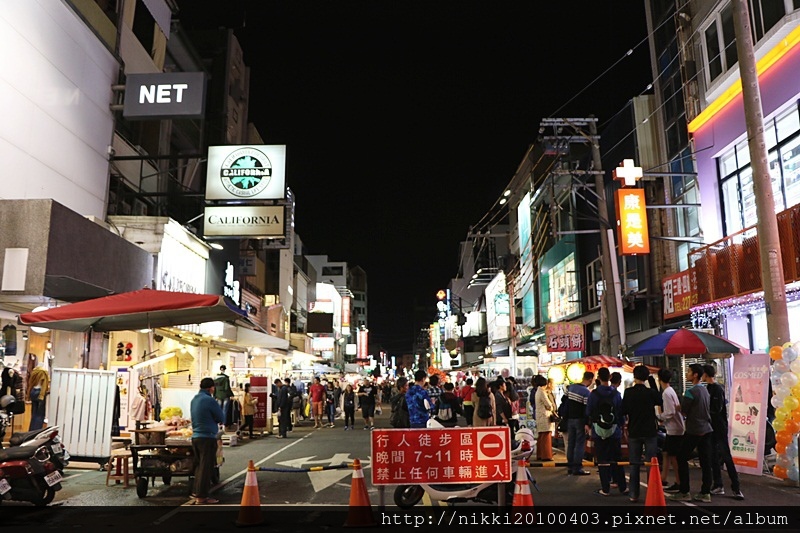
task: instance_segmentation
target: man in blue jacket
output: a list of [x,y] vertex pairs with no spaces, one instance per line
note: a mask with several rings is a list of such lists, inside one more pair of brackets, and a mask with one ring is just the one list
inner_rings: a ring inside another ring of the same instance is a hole
[[617,484],[621,494],[627,494],[628,490],[623,467],[617,464],[621,459],[621,441],[623,420],[621,411],[622,401],[620,393],[609,384],[610,378],[609,368],[603,367],[598,370],[597,376],[601,384],[592,391],[588,398],[586,410],[587,419],[592,426],[592,439],[594,443],[594,450],[597,462],[601,464],[616,463],[612,465],[598,467],[600,476],[601,488],[594,493],[603,496],[609,496],[612,478]]
[[206,377],[201,380],[199,393],[192,399],[190,407],[193,435],[192,443],[195,459],[195,479],[194,492],[196,504],[214,504],[220,501],[208,497],[211,484],[212,472],[215,466],[218,441],[219,424],[224,422],[224,414],[219,404],[214,398],[215,387],[213,378]]

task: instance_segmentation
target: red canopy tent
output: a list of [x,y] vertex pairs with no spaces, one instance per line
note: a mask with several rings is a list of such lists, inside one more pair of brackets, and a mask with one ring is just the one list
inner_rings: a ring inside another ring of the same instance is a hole
[[18,319],[18,324],[45,328],[80,332],[91,330],[103,332],[111,331],[144,329],[218,321],[227,321],[251,328],[255,325],[249,320],[246,312],[221,295],[196,294],[146,289],[122,293],[49,309],[21,314]]

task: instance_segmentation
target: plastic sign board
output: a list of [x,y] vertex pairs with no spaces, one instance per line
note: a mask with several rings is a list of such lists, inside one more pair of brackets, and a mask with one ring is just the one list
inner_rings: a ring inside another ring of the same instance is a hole
[[512,480],[509,428],[493,427],[474,427],[470,428],[405,429],[376,429],[371,432],[371,472],[373,485],[486,483],[491,482],[507,482]]
[[203,229],[205,237],[225,237],[272,238],[285,236],[285,206],[254,206],[206,206],[204,213],[204,224]]
[[698,300],[697,287],[697,274],[695,268],[693,267],[676,274],[664,277],[662,281],[663,305],[663,315],[665,319],[691,314],[691,307],[697,304]]
[[767,410],[769,398],[770,357],[765,353],[753,353],[746,355],[737,355],[733,360],[733,377],[728,411],[729,432],[728,436],[732,459],[738,472],[758,476],[762,475]]
[[557,352],[562,351],[585,351],[585,345],[584,325],[580,322],[560,322],[545,324],[545,331],[546,343],[549,351]]
[[204,113],[206,90],[206,75],[202,72],[180,72],[171,73],[127,74],[126,81],[123,114],[126,119],[154,119],[181,118],[185,119],[202,118]]
[[619,233],[619,242],[621,254],[626,255],[646,254],[650,252],[649,245],[649,238],[644,189],[623,188],[616,191],[616,202]]
[[285,187],[286,145],[233,145],[229,146],[209,146],[207,169],[206,200],[223,200],[234,201],[284,199],[286,194]]

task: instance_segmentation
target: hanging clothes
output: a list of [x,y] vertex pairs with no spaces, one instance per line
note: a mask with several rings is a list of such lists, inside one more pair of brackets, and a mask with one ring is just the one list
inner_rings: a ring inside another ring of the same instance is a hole
[[115,387],[114,404],[112,418],[112,428],[111,435],[116,437],[120,436],[120,429],[119,420],[121,412],[120,389],[118,385]]

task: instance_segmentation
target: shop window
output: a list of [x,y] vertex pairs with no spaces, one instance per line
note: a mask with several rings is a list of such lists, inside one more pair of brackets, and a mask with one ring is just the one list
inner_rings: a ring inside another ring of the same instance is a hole
[[141,0],[137,0],[135,8],[134,20],[133,24],[132,31],[149,55],[153,54],[155,30],[155,21],[146,5]]
[[784,0],[750,0],[750,10],[755,38],[756,42],[759,40],[786,15]]
[[797,133],[800,129],[800,115],[798,111],[797,105],[793,105],[792,108],[776,119],[776,125],[778,141],[783,141]]

